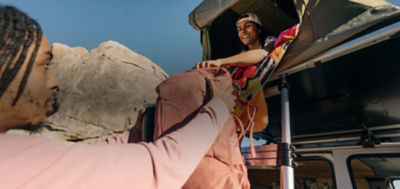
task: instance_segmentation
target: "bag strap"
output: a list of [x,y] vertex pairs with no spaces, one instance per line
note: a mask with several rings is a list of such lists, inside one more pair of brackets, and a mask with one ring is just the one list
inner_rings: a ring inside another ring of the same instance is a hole
[[[240,144],[246,133],[250,130],[249,138],[250,144],[250,148],[251,156],[252,158],[256,157],[254,141],[253,134],[255,122],[254,124],[254,118],[258,107],[252,104],[248,103],[246,105],[247,109],[247,113],[249,120],[248,124],[244,127],[240,119],[235,115],[233,115],[233,117],[239,126],[240,128],[240,134],[239,132],[238,138],[239,144]],[[250,113],[250,107],[254,109],[253,110],[251,114]]]

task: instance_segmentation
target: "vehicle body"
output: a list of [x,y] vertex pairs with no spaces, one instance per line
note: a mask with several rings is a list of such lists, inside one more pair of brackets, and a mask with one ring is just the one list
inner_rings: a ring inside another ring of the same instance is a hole
[[254,12],[260,16],[266,29],[277,35],[281,31],[297,23],[301,24],[298,36],[288,49],[271,79],[265,87],[269,113],[269,126],[262,132],[256,133],[255,137],[267,145],[256,147],[258,157],[247,157],[248,149],[244,148],[243,153],[247,161],[256,160],[249,164],[249,178],[252,183],[252,188],[272,188],[278,186],[280,180],[277,159],[277,148],[272,145],[281,142],[281,117],[282,111],[280,90],[276,90],[284,77],[290,86],[289,90],[291,142],[296,148],[298,166],[294,169],[296,188],[379,188],[400,187],[400,123],[400,9],[382,0],[371,1],[367,0],[340,0],[336,1],[298,0],[271,1],[267,0],[204,0],[189,16],[191,25],[201,32],[204,59],[214,59],[230,56],[240,52],[235,30],[235,21],[238,16],[246,12]]

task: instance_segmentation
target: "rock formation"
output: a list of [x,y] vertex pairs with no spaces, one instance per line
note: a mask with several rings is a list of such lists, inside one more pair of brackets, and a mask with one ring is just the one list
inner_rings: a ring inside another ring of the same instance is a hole
[[45,127],[42,129],[40,134],[48,137],[71,141],[83,141],[91,143],[103,140],[107,137],[124,131],[132,127],[136,120],[137,111],[141,109],[147,104],[154,104],[157,96],[154,88],[169,76],[159,67],[147,58],[136,53],[124,46],[114,41],[109,41],[100,44],[98,48],[94,49],[89,52],[85,49],[81,47],[71,48],[63,44],[55,43],[52,46],[52,51],[54,55],[50,69],[61,82],[58,102],[60,106],[58,112],[47,119],[44,123]]

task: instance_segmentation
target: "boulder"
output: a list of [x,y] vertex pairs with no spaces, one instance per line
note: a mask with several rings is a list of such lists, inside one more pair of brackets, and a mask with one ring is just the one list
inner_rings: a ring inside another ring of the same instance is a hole
[[52,51],[54,55],[50,69],[60,81],[60,90],[58,98],[59,110],[53,115],[48,117],[40,134],[53,138],[57,138],[68,141],[84,141],[88,143],[93,143],[101,141],[110,136],[120,133],[129,129],[133,126],[136,120],[137,112],[148,104],[155,104],[157,96],[155,90],[156,86],[169,76],[162,69],[147,58],[134,52],[128,48],[114,41],[108,41],[101,44],[96,48],[89,52],[85,49],[81,47],[72,48],[66,45],[58,43],[52,44]]

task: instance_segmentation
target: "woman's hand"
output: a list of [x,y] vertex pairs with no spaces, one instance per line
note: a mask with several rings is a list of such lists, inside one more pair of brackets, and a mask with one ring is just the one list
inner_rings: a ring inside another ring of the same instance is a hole
[[257,64],[259,63],[268,56],[268,51],[267,51],[263,49],[253,49],[255,50],[251,50],[241,53],[226,58],[222,58],[214,60],[208,60],[197,63],[196,68],[202,68],[219,67],[223,67],[228,68],[232,66],[245,66]]
[[206,68],[215,67],[219,67],[221,66],[221,62],[218,60],[205,60],[207,61],[203,61],[196,64],[196,68]]

